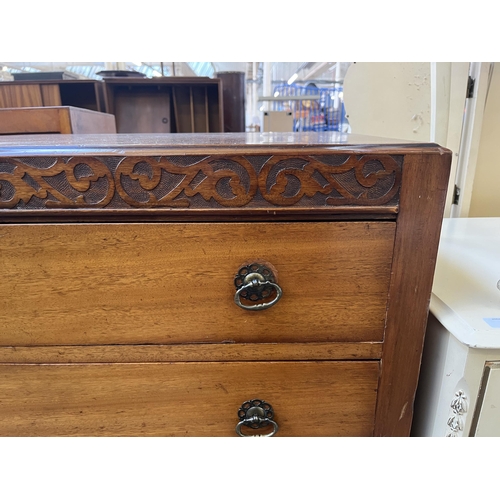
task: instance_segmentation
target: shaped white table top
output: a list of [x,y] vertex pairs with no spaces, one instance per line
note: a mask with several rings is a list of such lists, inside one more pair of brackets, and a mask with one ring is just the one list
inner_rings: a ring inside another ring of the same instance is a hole
[[454,218],[444,219],[441,235],[430,307],[432,314],[461,342],[470,347],[494,349],[500,349],[500,218]]

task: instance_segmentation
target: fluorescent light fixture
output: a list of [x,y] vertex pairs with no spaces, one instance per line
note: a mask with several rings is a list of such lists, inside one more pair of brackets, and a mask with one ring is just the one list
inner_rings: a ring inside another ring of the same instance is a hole
[[141,62],[133,62],[132,64],[139,67],[143,65],[143,63]]
[[8,69],[8,67],[7,66],[3,66],[2,69],[2,71],[7,71]]
[[274,93],[274,97],[278,97],[279,95],[279,91],[277,91]]
[[294,73],[287,82],[288,85],[290,85],[298,78],[298,74],[296,73]]
[[153,70],[152,74],[154,75],[152,76],[162,76],[160,72],[156,70]]

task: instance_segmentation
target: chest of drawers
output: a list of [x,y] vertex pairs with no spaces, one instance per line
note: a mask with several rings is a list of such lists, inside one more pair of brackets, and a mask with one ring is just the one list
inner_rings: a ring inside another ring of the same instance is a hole
[[409,434],[451,155],[435,144],[408,144],[333,133],[307,134],[237,134],[46,136],[0,139],[0,422],[0,435],[227,436],[235,435],[322,436],[405,436]]

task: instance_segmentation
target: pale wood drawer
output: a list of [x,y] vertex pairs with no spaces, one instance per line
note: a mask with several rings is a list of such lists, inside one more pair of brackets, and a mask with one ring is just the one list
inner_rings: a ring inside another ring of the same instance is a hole
[[[277,436],[369,436],[373,433],[379,369],[379,363],[374,361],[348,361],[342,362],[155,363],[77,364],[0,364],[0,436],[236,436],[235,428],[238,421],[238,409],[244,401],[259,398],[273,405],[275,422],[279,425]],[[270,432],[268,428],[258,432]]]
[[[321,222],[317,223],[285,223],[69,224],[9,225],[0,228],[0,256],[2,271],[0,287],[0,345],[91,345],[144,343],[235,342],[381,341],[383,337],[395,227],[393,222]],[[245,311],[234,304],[234,276],[242,264],[254,260],[269,262],[277,270],[277,280],[283,291],[283,297],[275,306],[263,311]]]

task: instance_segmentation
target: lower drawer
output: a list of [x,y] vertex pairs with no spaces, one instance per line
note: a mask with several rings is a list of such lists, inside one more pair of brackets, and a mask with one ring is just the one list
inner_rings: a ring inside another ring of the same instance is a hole
[[[274,421],[280,426],[276,436],[369,436],[373,433],[379,366],[377,361],[324,361],[320,362],[256,362],[69,364],[0,364],[0,436],[236,436],[235,427],[239,421],[238,410],[246,400],[263,399],[274,407]],[[270,425],[258,432],[267,433],[272,429]],[[250,428],[242,427],[243,433],[253,433]]]

